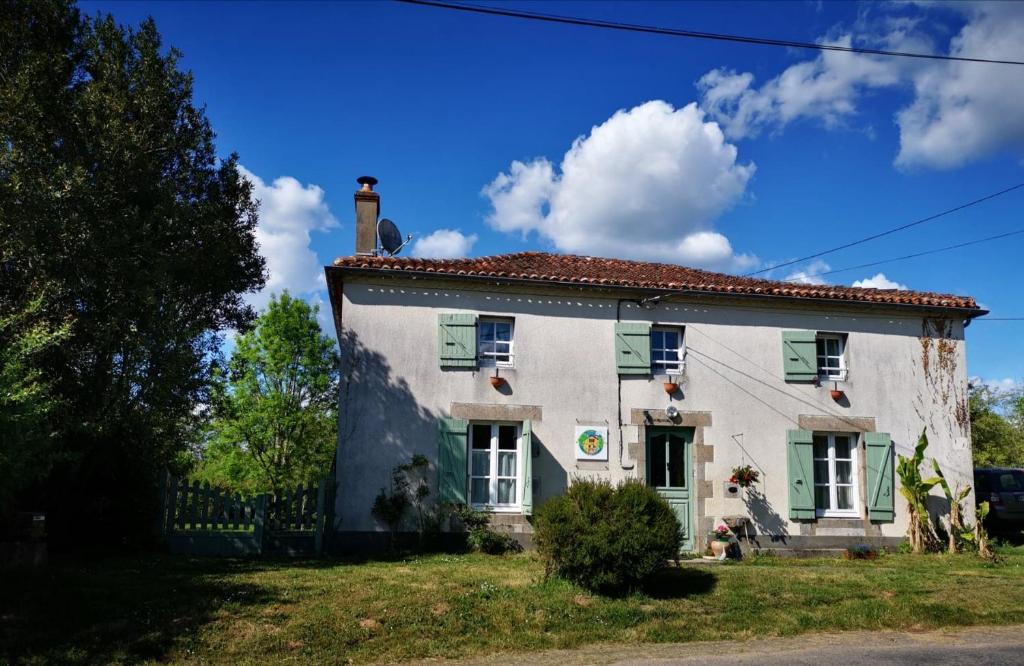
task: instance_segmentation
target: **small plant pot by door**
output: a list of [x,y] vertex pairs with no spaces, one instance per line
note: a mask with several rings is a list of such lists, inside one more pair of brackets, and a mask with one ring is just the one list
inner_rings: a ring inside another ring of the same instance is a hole
[[717,539],[712,539],[710,543],[712,554],[718,559],[725,559],[725,555],[728,549],[729,543],[725,541],[721,541]]

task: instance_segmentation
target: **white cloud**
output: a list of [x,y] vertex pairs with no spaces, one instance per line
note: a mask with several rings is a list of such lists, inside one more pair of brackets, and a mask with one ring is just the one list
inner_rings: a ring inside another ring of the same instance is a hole
[[737,270],[757,264],[756,257],[736,254],[727,238],[713,229],[714,220],[741,198],[755,170],[754,163],[738,164],[736,147],[726,142],[718,124],[704,121],[704,114],[694,102],[677,110],[665,101],[655,100],[618,113],[574,141],[557,168],[545,157],[528,162],[513,161],[507,173],[501,173],[482,190],[494,208],[487,221],[495,229],[527,235],[534,231],[561,251],[604,256],[627,256],[638,259],[675,261],[697,266]]
[[286,289],[295,296],[307,297],[324,288],[325,282],[323,267],[310,245],[312,231],[326,231],[339,226],[324,200],[324,191],[316,185],[303,185],[293,177],[279,177],[269,184],[240,165],[240,173],[253,184],[255,198],[259,200],[259,221],[255,234],[260,246],[260,252],[266,259],[269,276],[264,290],[247,297],[247,301],[258,309],[266,305],[272,293],[279,294]]
[[909,288],[905,285],[894,281],[886,277],[884,273],[880,272],[871,277],[853,282],[852,286],[861,288],[884,289],[906,290]]
[[462,258],[468,255],[478,238],[476,234],[465,235],[458,230],[448,229],[439,229],[417,240],[414,245],[411,254],[418,257],[429,258]]
[[[861,98],[872,90],[902,86],[913,92],[913,101],[895,115],[900,131],[900,146],[894,162],[901,167],[953,168],[1006,149],[1024,155],[1024,68],[1018,66],[917,60],[825,51],[812,60],[796,63],[757,89],[752,74],[720,69],[709,71],[697,83],[705,110],[720,123],[731,140],[755,136],[764,131],[779,131],[789,123],[801,119],[813,119],[829,127],[843,126],[855,115]],[[919,16],[884,15],[875,20],[859,20],[853,31],[822,42],[918,52],[943,52],[957,56],[1020,60],[1024,54],[1024,3],[996,2],[909,5],[896,3],[885,6],[885,12],[914,11]],[[964,24],[945,48],[936,45],[929,30],[942,37],[942,20],[952,11]]]
[[[914,78],[916,97],[912,104],[897,115],[900,132],[900,150],[895,162],[901,166],[923,166],[948,169],[1008,148],[1021,154],[1024,147],[1024,67],[973,63],[939,63],[920,70]],[[963,6],[969,21],[950,43],[950,54],[983,58],[1020,60],[1024,54],[1024,3],[969,3]]]
[[[824,50],[816,59],[795,64],[759,88],[753,87],[753,74],[720,69],[711,70],[696,83],[702,94],[702,106],[722,125],[730,139],[740,139],[757,135],[766,128],[776,128],[798,119],[810,118],[819,120],[829,127],[840,125],[856,111],[856,100],[864,88],[894,85],[899,82],[899,68],[888,61],[866,56]],[[826,43],[845,46],[851,46],[852,37],[848,34]]]
[[1016,379],[1008,377],[1000,379],[986,378],[975,376],[968,378],[971,385],[985,385],[991,390],[996,393],[1003,393],[1011,391],[1015,391],[1022,388],[1022,382]]
[[820,259],[816,259],[802,269],[794,271],[785,277],[784,281],[810,285],[821,285],[828,283],[820,274],[830,270],[831,266],[826,262]]

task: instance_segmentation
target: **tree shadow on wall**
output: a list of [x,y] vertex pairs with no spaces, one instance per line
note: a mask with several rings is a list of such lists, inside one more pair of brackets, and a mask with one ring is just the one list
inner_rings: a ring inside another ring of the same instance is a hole
[[[341,382],[339,400],[339,445],[341,463],[349,467],[339,477],[359,478],[360,487],[371,486],[375,495],[379,488],[388,489],[394,467],[410,462],[412,455],[425,455],[432,463],[423,475],[430,488],[431,497],[436,497],[436,464],[438,415],[418,402],[405,379],[394,374],[390,364],[383,354],[367,347],[353,330],[344,330],[340,338],[341,360]],[[341,497],[353,492],[354,488],[339,487],[338,492]],[[413,529],[414,512],[410,511],[407,529]]]
[[764,548],[771,544],[786,544],[789,536],[787,522],[783,516],[776,511],[763,493],[754,487],[746,488],[743,500],[753,525],[753,530],[748,528],[746,534],[742,535],[753,548]]

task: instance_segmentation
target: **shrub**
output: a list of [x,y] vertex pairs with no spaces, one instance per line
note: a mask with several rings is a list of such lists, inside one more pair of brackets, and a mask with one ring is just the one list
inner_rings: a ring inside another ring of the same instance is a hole
[[596,591],[615,592],[635,589],[649,576],[663,567],[668,560],[677,559],[681,545],[681,526],[671,507],[656,491],[635,480],[627,481],[615,486],[603,481],[575,480],[565,495],[553,498],[540,507],[536,513],[534,539],[539,552],[546,562],[548,572]]
[[424,475],[430,463],[425,456],[418,454],[412,456],[410,462],[393,468],[389,493],[382,488],[375,499],[371,512],[374,517],[388,525],[392,547],[394,546],[395,534],[402,525],[410,507],[415,509],[419,542],[422,547],[427,532],[436,527],[437,520],[424,509],[424,503],[430,491]]
[[465,527],[467,534],[467,544],[471,550],[488,554],[499,555],[520,550],[521,546],[511,535],[492,529],[490,525],[490,512],[473,509],[469,506],[460,504],[454,506],[453,511]]
[[880,555],[880,550],[868,544],[859,544],[846,549],[843,554],[844,559],[851,560],[876,560]]

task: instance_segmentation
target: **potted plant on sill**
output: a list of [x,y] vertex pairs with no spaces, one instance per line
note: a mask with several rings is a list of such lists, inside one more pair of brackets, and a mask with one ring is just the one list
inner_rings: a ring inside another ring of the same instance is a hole
[[732,471],[732,475],[729,483],[733,483],[744,489],[749,488],[755,483],[759,481],[759,472],[749,465],[735,467]]

